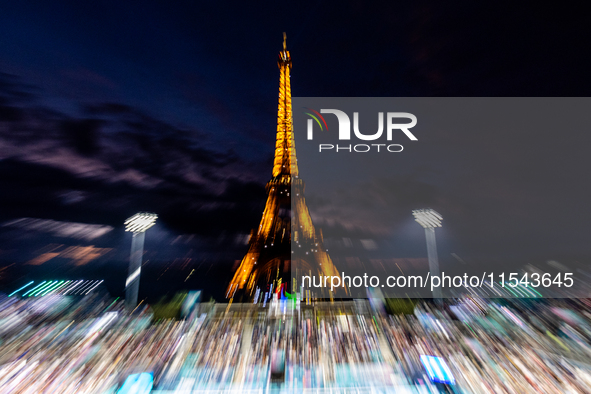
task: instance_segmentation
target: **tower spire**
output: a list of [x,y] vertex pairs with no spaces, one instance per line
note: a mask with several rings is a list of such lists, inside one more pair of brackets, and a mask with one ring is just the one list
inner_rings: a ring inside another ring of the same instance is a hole
[[[286,34],[284,31],[283,36],[283,50],[279,53],[278,64],[280,72],[280,78],[277,123],[276,145],[273,172],[273,177],[290,176],[290,175],[297,176],[297,168],[292,161],[292,156],[294,156],[293,147],[294,149],[293,140],[292,110],[290,80],[290,72],[292,65],[290,54],[286,47]],[[292,173],[295,169],[296,173]]]
[[286,32],[283,32],[283,51],[286,51]]

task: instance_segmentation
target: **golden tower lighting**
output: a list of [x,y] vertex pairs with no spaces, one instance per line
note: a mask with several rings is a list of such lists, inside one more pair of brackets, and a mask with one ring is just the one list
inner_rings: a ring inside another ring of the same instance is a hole
[[[290,74],[292,65],[291,54],[287,49],[286,36],[284,32],[283,49],[278,55],[279,83],[276,140],[271,181],[266,184],[267,200],[259,226],[251,232],[248,251],[242,260],[227,289],[226,298],[233,298],[238,290],[243,290],[245,295],[250,298],[257,294],[279,290],[295,292],[298,284],[291,281],[291,271],[317,275],[339,275],[324,247],[321,233],[317,234],[312,222],[304,197],[304,183],[298,176],[298,171],[293,130],[292,108]],[[309,254],[300,253],[306,250]]]

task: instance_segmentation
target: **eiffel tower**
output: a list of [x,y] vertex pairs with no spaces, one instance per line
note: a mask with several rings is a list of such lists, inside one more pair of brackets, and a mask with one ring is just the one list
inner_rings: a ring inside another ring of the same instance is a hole
[[254,297],[257,286],[262,293],[269,291],[282,292],[291,292],[298,291],[298,283],[302,275],[330,276],[339,274],[323,245],[322,233],[315,230],[304,197],[304,182],[299,178],[293,131],[290,79],[290,72],[292,65],[290,54],[286,47],[286,36],[284,32],[283,50],[279,53],[278,64],[280,73],[279,96],[277,120],[276,143],[272,179],[266,184],[267,201],[259,227],[252,231],[249,243],[249,248],[227,289],[226,298],[233,298],[238,290],[247,298]]

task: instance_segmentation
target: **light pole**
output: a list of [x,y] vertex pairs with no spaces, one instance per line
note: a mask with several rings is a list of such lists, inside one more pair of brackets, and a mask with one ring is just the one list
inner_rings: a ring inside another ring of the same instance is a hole
[[[425,229],[429,266],[431,276],[439,276],[440,273],[437,252],[435,234],[434,228],[438,227],[442,227],[441,222],[443,219],[441,215],[432,209],[420,209],[412,211],[415,220]],[[435,287],[433,290],[433,296],[437,302],[441,301],[442,292],[440,287]]]
[[126,294],[125,303],[127,311],[132,311],[137,305],[139,286],[139,282],[141,270],[143,250],[145,235],[145,231],[154,225],[158,215],[152,213],[140,212],[125,220],[125,231],[133,233],[131,249],[130,261],[126,283]]

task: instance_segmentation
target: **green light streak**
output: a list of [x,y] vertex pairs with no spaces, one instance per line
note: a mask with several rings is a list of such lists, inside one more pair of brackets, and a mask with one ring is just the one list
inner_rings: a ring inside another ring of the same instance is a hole
[[53,292],[64,289],[66,287],[67,287],[70,282],[73,282],[69,280],[68,281],[64,281],[66,282],[64,283],[60,286],[57,287],[59,288],[54,289]]
[[48,294],[52,291],[58,288],[64,281],[60,281],[58,282],[57,282],[52,286],[50,288],[46,289],[47,290],[40,295],[43,296],[44,296]]
[[114,305],[119,298],[118,296],[105,310],[109,309],[110,307]]
[[376,317],[374,316],[373,315],[373,320],[378,334],[380,333]]
[[42,282],[36,286],[25,293],[22,295],[24,296],[38,288],[43,285],[46,281],[44,281]]
[[53,282],[54,281],[50,281],[36,291],[30,294],[29,297],[33,296],[37,296],[41,291],[43,291],[50,286],[52,286]]
[[36,296],[42,296],[46,294],[46,291],[52,288],[59,283],[56,281],[50,281],[51,285],[47,287],[46,286],[43,290],[36,293]]

